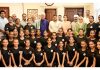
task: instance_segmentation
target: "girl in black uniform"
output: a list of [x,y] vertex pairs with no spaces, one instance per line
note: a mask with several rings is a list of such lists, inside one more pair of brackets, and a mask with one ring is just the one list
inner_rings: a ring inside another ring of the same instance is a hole
[[57,39],[57,35],[56,32],[53,32],[52,35],[52,45],[56,47],[58,46],[58,43],[56,37]]
[[46,66],[50,67],[54,66],[55,55],[56,53],[55,52],[55,48],[52,44],[51,38],[49,38],[47,39],[48,45],[44,47],[44,55],[46,63]]
[[32,18],[28,18],[27,21],[28,22],[26,26],[25,24],[24,30],[27,29],[29,30],[29,32],[33,29],[35,29],[35,27],[36,26],[32,25]]
[[30,41],[31,40],[27,39],[25,41],[25,48],[23,49],[22,56],[22,66],[25,67],[32,67],[33,65],[33,60],[34,56],[33,51],[34,51],[32,47],[30,47]]
[[[37,29],[36,32],[36,40],[37,42],[41,42],[42,46],[43,44],[43,36],[42,38],[40,29]],[[44,47],[43,45],[42,50]]]
[[14,35],[13,31],[11,31],[9,32],[8,43],[9,41],[8,48],[9,48],[13,47],[13,43]]
[[31,34],[30,32],[31,36],[30,39],[31,47],[34,49],[36,49],[36,43],[37,43],[35,35],[35,30],[31,30]]
[[2,41],[2,45],[3,45],[1,49],[1,54],[2,54],[1,58],[2,62],[1,66],[4,67],[11,67],[11,58],[10,49],[6,46],[8,46],[8,40],[7,39],[3,39]]
[[57,38],[58,43],[61,41],[63,41],[64,43],[65,46],[65,38],[64,36],[63,29],[61,28],[59,28]]
[[80,29],[78,35],[76,39],[77,41],[76,40],[79,50],[81,47],[81,41],[83,40],[87,40],[87,39],[84,34],[84,30],[82,29]]
[[42,45],[39,41],[36,46],[36,50],[34,52],[34,62],[36,67],[43,67],[44,65],[44,53],[42,49],[41,50]]
[[47,44],[48,34],[49,33],[45,30],[43,34],[44,38],[43,36],[43,46],[46,46]]
[[19,42],[18,43],[18,39],[14,39],[13,42],[14,46],[10,49],[11,53],[12,57],[11,55],[12,59],[12,63],[13,62],[12,66],[18,66],[16,67],[23,66],[21,64],[22,52],[21,47],[18,46]]
[[100,42],[100,30],[98,33],[97,40],[99,40]]
[[95,53],[96,51],[95,46],[96,46],[94,41],[92,39],[90,42],[89,40],[89,45],[90,49],[88,51],[88,56],[87,54],[88,58],[88,67],[95,67],[96,63]]
[[16,28],[18,31],[19,32],[21,30],[23,30],[23,27],[20,23],[20,19],[18,18],[16,18],[15,23]]
[[65,60],[65,56],[66,50],[64,49],[64,45],[62,41],[60,41],[59,44],[59,46],[57,50],[57,56],[58,66],[60,67],[64,67],[67,62]]
[[97,44],[97,49],[98,49],[96,53],[96,57],[95,55],[96,59],[96,67],[100,67],[100,41],[98,41]]
[[18,37],[19,42],[19,46],[23,48],[25,47],[24,40],[25,42],[24,31],[22,30],[20,30],[19,35],[19,39]]
[[67,63],[70,65],[68,66],[74,66],[77,53],[77,45],[74,43],[75,41],[73,37],[70,37],[69,40],[69,44],[66,46],[67,50],[67,61],[68,59]]
[[75,66],[80,67],[85,67],[86,66],[87,68],[87,44],[85,40],[82,40],[81,43],[81,47],[78,51],[76,61]]

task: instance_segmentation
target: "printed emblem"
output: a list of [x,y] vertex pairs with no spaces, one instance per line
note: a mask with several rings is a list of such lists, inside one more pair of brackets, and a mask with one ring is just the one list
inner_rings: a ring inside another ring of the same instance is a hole
[[64,39],[61,40],[64,41]]
[[42,56],[43,54],[44,53],[39,54]]
[[53,50],[50,51],[53,52]]
[[75,48],[73,48],[73,51],[75,51]]
[[54,45],[57,46],[57,44]]
[[85,53],[82,55],[85,56],[87,54]]
[[93,26],[90,26],[90,28],[93,28]]
[[32,54],[32,51],[30,51],[29,54]]
[[36,41],[33,42],[36,43]]

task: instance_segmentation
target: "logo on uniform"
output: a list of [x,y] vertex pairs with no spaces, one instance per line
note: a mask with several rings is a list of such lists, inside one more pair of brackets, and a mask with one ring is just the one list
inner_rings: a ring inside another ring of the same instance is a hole
[[36,43],[36,41],[33,42]]
[[57,46],[57,44],[54,45]]
[[86,56],[86,53],[84,53],[83,56]]
[[50,51],[53,52],[53,50]]
[[33,27],[30,28],[33,29]]
[[93,28],[93,26],[90,26],[90,28]]
[[43,54],[44,53],[39,54],[42,56]]
[[64,39],[61,40],[64,41]]
[[62,54],[64,55],[64,51]]
[[29,54],[32,54],[32,51],[30,51]]
[[75,51],[75,48],[73,48],[73,51]]

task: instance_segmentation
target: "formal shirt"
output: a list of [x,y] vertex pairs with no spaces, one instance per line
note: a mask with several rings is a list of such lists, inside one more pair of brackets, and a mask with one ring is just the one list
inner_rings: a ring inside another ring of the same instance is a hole
[[62,25],[59,21],[53,22],[55,21],[50,21],[49,26],[50,33],[51,32],[56,32],[57,34],[59,27],[60,29]]
[[3,30],[4,30],[5,25],[9,22],[8,21],[7,18],[1,18],[0,16],[0,29]]
[[89,18],[85,17],[84,17],[83,21],[84,19],[84,23],[88,23],[86,24],[90,23]]
[[36,20],[33,22],[33,26],[34,25],[36,29],[40,29],[40,20]]

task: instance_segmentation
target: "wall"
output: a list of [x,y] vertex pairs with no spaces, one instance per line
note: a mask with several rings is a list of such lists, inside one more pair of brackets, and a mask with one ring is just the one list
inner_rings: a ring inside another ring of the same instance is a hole
[[4,7],[9,7],[10,9],[10,15],[14,14],[18,15],[16,16],[19,17],[21,20],[21,14],[24,13],[22,12],[27,13],[27,9],[38,9],[38,14],[41,14],[39,13],[44,12],[45,8],[56,8],[57,10],[57,15],[62,15],[63,17],[64,13],[64,8],[67,7],[84,7],[84,12],[85,14],[85,10],[90,10],[92,15],[93,13],[94,15],[94,10],[93,12],[94,8],[94,7],[93,3],[63,3],[65,4],[58,3],[54,3],[54,5],[50,7],[51,6],[47,6],[43,3],[23,3],[25,4],[21,3],[1,3],[0,6],[2,7],[6,6]]

